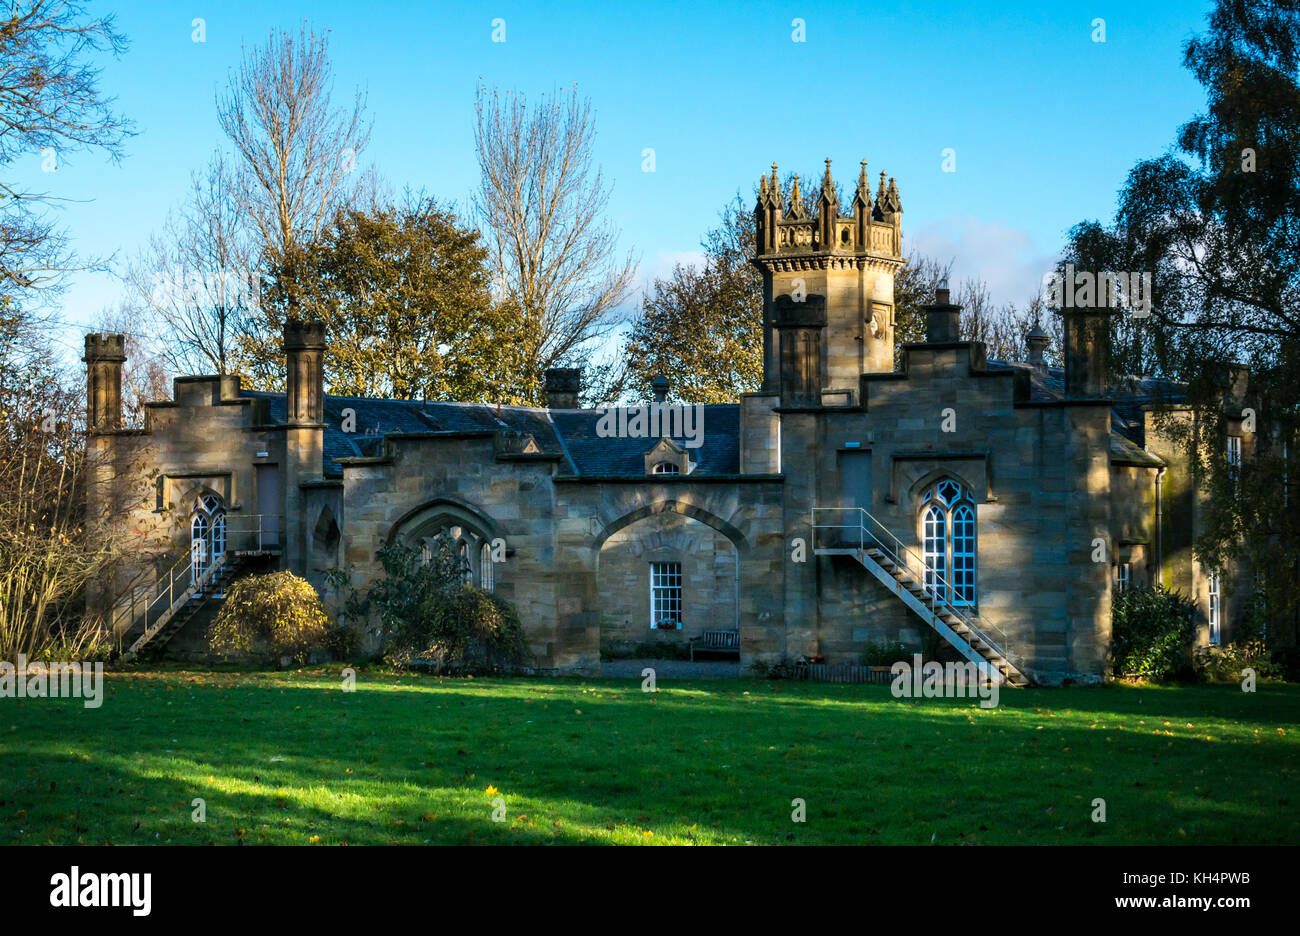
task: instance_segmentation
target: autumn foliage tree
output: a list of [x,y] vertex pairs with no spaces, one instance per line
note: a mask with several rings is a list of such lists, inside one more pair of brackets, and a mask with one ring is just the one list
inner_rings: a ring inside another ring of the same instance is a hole
[[331,393],[379,398],[514,402],[513,376],[523,364],[522,349],[513,340],[512,326],[519,320],[510,306],[495,304],[489,291],[486,251],[476,231],[461,226],[455,214],[429,198],[413,195],[402,203],[365,210],[355,208],[340,210],[315,241],[288,247],[272,271],[264,298],[266,320],[278,326],[289,316],[323,321],[328,341],[325,370]]

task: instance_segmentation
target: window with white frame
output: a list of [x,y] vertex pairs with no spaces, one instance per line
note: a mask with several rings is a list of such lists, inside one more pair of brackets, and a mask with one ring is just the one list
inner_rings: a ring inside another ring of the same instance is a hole
[[1123,593],[1129,589],[1131,578],[1131,565],[1127,562],[1119,562],[1116,567],[1116,588],[1118,592]]
[[191,519],[191,582],[196,585],[214,562],[224,554],[226,546],[226,518],[224,504],[216,495],[205,495],[196,500]]
[[925,588],[941,599],[951,601],[954,605],[973,606],[976,602],[976,511],[972,496],[966,487],[953,479],[948,478],[940,481],[926,491],[921,504],[921,533],[923,558],[925,565]]
[[1240,468],[1242,447],[1242,438],[1239,436],[1227,436],[1227,459],[1229,475],[1235,481],[1238,477]]
[[680,468],[676,463],[662,461],[655,464],[652,469],[652,474],[660,474],[675,475],[680,474]]
[[682,573],[681,564],[676,562],[651,562],[650,567],[651,629],[680,629],[682,625]]
[[1209,642],[1211,646],[1218,646],[1220,642],[1221,620],[1221,607],[1220,574],[1217,570],[1208,575],[1208,604]]

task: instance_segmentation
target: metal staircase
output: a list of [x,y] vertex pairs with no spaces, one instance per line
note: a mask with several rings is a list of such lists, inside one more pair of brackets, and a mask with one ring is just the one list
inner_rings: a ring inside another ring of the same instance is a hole
[[[948,597],[957,594],[952,584],[934,570],[928,570],[922,559],[863,508],[814,508],[812,512],[813,546],[815,555],[845,555],[854,558],[930,627],[937,632],[966,659],[974,663],[990,679],[999,684],[1026,686],[1031,682],[1018,663],[1006,635],[993,625],[980,619],[971,608],[954,604]],[[926,588],[927,575],[938,587]]]
[[[280,517],[252,515],[238,519],[248,528],[239,531],[229,519],[218,552],[211,536],[194,540],[189,551],[153,582],[143,587],[132,587],[127,595],[116,607],[111,620],[112,633],[133,639],[121,657],[124,662],[130,662],[146,649],[155,650],[165,646],[212,598],[221,596],[227,583],[235,577],[249,557],[278,555],[280,551]],[[195,553],[212,557],[196,579],[194,573]]]

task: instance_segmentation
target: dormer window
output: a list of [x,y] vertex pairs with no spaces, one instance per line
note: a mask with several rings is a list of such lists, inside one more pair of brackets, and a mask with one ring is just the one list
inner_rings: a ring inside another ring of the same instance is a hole
[[659,438],[654,447],[644,453],[646,473],[650,475],[688,475],[695,469],[695,463],[690,460],[688,450],[669,437]]

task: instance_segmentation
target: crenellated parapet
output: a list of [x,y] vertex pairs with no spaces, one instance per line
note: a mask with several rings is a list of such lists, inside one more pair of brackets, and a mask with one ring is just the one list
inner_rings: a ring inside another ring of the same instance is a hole
[[865,268],[875,265],[894,270],[901,262],[901,201],[895,180],[882,172],[877,193],[873,198],[863,159],[856,189],[847,214],[841,213],[831,172],[831,160],[827,159],[815,213],[810,217],[804,207],[798,175],[794,179],[790,200],[787,204],[782,196],[777,164],[773,162],[771,177],[761,176],[756,209],[756,264],[777,271]]

